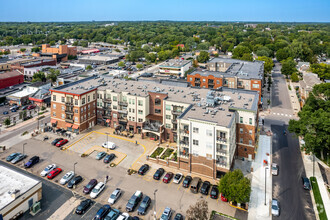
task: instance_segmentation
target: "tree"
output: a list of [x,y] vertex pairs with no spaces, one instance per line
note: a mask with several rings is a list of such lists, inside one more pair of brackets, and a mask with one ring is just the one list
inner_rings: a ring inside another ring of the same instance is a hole
[[138,64],[135,66],[139,69],[142,69],[143,68],[143,64]]
[[324,159],[324,155],[327,155],[330,149],[330,140],[329,136],[330,130],[330,108],[329,110],[330,102],[330,83],[322,83],[324,84],[315,85],[312,92],[309,95],[303,108],[298,114],[300,120],[290,120],[288,128],[290,132],[294,132],[298,136],[302,136],[305,142],[303,147],[308,154],[312,152]]
[[200,63],[204,63],[208,61],[209,59],[209,53],[206,51],[201,51],[199,55],[198,57],[197,55],[197,61]]
[[26,119],[27,115],[27,111],[25,110],[23,110],[23,115],[22,116],[24,121]]
[[88,41],[80,41],[79,44],[83,47],[88,47]]
[[249,61],[253,61],[253,57],[251,53],[246,53],[244,54],[243,55],[243,56],[238,59]]
[[236,59],[240,59],[245,55],[245,58],[247,58],[247,56],[245,54],[250,54],[251,52],[251,50],[246,46],[238,45],[233,51],[233,58]]
[[186,219],[189,220],[204,220],[208,219],[208,205],[207,201],[203,200],[199,200],[195,205],[190,205],[190,206],[186,212]]
[[11,122],[10,118],[6,118],[4,121],[4,123],[7,127],[8,126],[12,123]]
[[257,60],[262,61],[264,61],[264,72],[266,73],[270,73],[274,65],[273,60],[271,58],[263,56],[261,56],[257,58]]
[[125,63],[122,61],[121,60],[118,64],[118,67],[125,67]]
[[291,75],[296,72],[297,72],[296,65],[295,61],[290,57],[285,60],[282,60],[282,64],[281,73],[285,75],[287,77]]
[[288,59],[286,58],[290,57],[290,53],[288,48],[287,47],[285,48],[279,49],[276,53],[276,57],[277,61],[281,62],[283,60]]
[[299,78],[297,73],[295,71],[291,76],[291,81],[294,82],[299,82]]
[[154,63],[156,61],[157,57],[155,53],[148,53],[148,55],[147,53],[145,57],[146,59],[146,60],[152,63]]
[[248,202],[250,198],[251,188],[250,180],[244,176],[241,170],[236,169],[235,171],[229,172],[224,175],[222,179],[220,179],[218,187],[220,192],[225,194],[227,199],[230,201],[239,203],[243,203]]
[[38,53],[40,51],[40,47],[35,47],[31,49],[31,53],[32,52]]
[[92,68],[91,64],[90,66],[89,64],[86,68],[86,70],[91,70]]
[[23,117],[23,112],[21,112],[23,111],[19,112],[19,119],[22,119]]
[[20,50],[21,52],[25,52],[26,50],[26,48],[21,48]]
[[311,64],[310,69],[313,73],[317,74],[321,79],[330,79],[330,66],[329,64],[321,63],[319,64]]
[[52,69],[48,70],[51,72],[47,75],[47,79],[49,79],[53,82],[51,83],[55,83],[57,81],[57,77],[60,75],[60,71],[58,70]]
[[33,75],[32,82],[42,82],[46,81],[45,73],[41,71],[37,72]]

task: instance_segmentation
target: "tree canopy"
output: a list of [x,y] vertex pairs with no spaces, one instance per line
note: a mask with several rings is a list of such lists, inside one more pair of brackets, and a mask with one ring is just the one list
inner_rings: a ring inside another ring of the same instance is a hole
[[316,73],[319,77],[321,79],[330,79],[330,66],[329,64],[321,63],[319,64],[311,64],[310,69],[313,73]]
[[197,57],[197,61],[200,63],[206,63],[209,59],[209,53],[206,51],[201,51],[199,55]]
[[195,205],[190,205],[189,209],[186,212],[186,219],[189,220],[203,220],[208,219],[208,205],[207,201],[203,200],[198,200]]
[[289,76],[293,75],[292,74],[297,72],[296,66],[296,62],[290,57],[286,59],[281,61],[282,65],[281,69],[281,73],[288,77]]
[[257,58],[257,60],[262,61],[264,61],[264,72],[268,74],[269,73],[270,73],[274,65],[273,60],[270,58],[265,56],[261,56]]

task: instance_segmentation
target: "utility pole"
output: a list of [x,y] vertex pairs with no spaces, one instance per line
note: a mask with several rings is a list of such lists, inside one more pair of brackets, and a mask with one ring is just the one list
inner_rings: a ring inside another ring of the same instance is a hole
[[76,161],[74,164],[74,169],[73,170],[75,175],[75,166],[77,163]]
[[108,137],[109,133],[107,132],[105,133],[107,138],[106,139],[107,152],[107,154],[109,149],[108,142]]

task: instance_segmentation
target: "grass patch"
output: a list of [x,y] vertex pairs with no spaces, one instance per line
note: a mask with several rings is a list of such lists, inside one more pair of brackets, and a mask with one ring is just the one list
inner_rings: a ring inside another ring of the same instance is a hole
[[319,215],[320,220],[327,220],[327,218],[324,206],[321,195],[319,189],[317,181],[318,180],[314,177],[310,177],[310,179],[314,196],[314,197],[316,204]]
[[160,147],[156,147],[158,148],[152,153],[150,157],[152,158],[156,158],[158,156],[163,152],[164,148]]
[[29,133],[27,132],[29,131],[24,131],[21,136],[23,136]]
[[224,217],[228,219],[234,220],[238,220],[238,219],[228,215],[218,212],[217,212],[213,210],[211,213],[210,218],[210,220],[213,220],[215,215],[218,215]]
[[165,159],[170,156],[173,152],[174,150],[170,148],[167,148],[165,152],[161,157],[161,159]]

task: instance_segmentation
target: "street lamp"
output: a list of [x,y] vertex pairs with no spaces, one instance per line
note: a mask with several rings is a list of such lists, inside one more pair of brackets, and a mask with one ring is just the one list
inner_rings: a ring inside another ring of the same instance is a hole
[[265,167],[265,198],[264,205],[266,205],[266,181],[267,173],[267,169],[270,169],[267,167]]
[[156,220],[156,194],[158,190],[157,188],[154,192],[154,219]]
[[[22,147],[23,154],[24,156],[24,153],[25,145],[28,143],[24,143]],[[23,159],[23,165],[24,163],[24,157]]]
[[106,134],[106,140],[107,152],[107,154],[109,149],[108,142],[108,137],[109,133],[108,132],[104,133]]
[[76,161],[74,164],[74,175],[75,173],[75,166],[77,163]]

